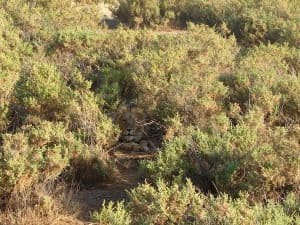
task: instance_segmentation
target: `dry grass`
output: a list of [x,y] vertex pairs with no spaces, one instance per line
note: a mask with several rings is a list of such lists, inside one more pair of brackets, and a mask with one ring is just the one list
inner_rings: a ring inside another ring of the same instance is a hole
[[39,184],[23,193],[13,194],[9,200],[5,208],[0,211],[0,225],[5,225],[62,225],[66,224],[83,225],[84,223],[76,218],[80,212],[80,209],[78,205],[72,201],[72,197],[76,189],[67,188],[67,185],[63,183],[58,184]]

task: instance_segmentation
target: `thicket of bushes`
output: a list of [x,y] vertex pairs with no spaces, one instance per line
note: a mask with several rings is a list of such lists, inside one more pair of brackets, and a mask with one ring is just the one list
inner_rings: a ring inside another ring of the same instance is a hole
[[[102,97],[95,94],[91,89],[92,82],[85,77],[90,72],[82,71],[74,65],[75,58],[69,52],[66,61],[62,61],[64,49],[60,50],[58,54],[51,53],[50,49],[61,45],[65,42],[85,42],[89,34],[77,32],[78,28],[67,28],[77,25],[88,26],[91,34],[98,22],[96,18],[91,19],[92,14],[87,14],[85,10],[92,10],[97,11],[97,5],[70,1],[10,1],[1,3],[1,44],[0,81],[1,79],[0,102],[1,111],[0,124],[1,137],[0,180],[1,198],[12,192],[22,191],[38,182],[55,179],[67,169],[71,174],[79,179],[78,174],[84,175],[80,169],[85,170],[86,175],[90,173],[89,168],[96,164],[98,169],[93,171],[100,178],[109,176],[110,166],[105,151],[118,137],[118,129],[104,112],[102,108],[104,101]],[[79,18],[76,10],[82,13],[85,17]],[[58,13],[62,17],[57,17]]]
[[[299,181],[299,144],[297,138],[299,134],[294,134],[286,129],[282,128],[270,129],[264,129],[261,124],[262,118],[255,112],[250,112],[247,116],[249,120],[238,125],[230,129],[225,133],[213,134],[207,133],[194,128],[189,128],[186,135],[182,135],[166,143],[158,157],[155,161],[144,161],[141,166],[153,180],[164,179],[164,180],[179,181],[188,174],[194,174],[195,183],[201,186],[201,182],[207,182],[203,179],[211,178],[217,191],[226,193],[234,197],[241,192],[247,191],[249,198],[256,199],[279,199],[287,193],[291,191],[298,191]],[[195,147],[199,152],[201,157],[206,160],[210,166],[209,171],[203,171],[207,173],[206,177],[201,177],[201,174],[197,174],[195,169],[188,156],[188,150],[191,146]]]
[[[155,160],[142,162],[140,167],[152,184],[141,185],[129,193],[130,199],[128,204],[119,203],[116,207],[111,203],[100,212],[93,215],[94,219],[103,224],[174,224],[176,220],[186,224],[250,224],[254,222],[261,224],[299,224],[300,128],[300,66],[298,7],[298,1],[279,2],[267,1],[122,1],[118,12],[119,18],[133,26],[153,26],[157,24],[180,26],[192,20],[185,31],[167,33],[144,29],[132,30],[124,27],[113,31],[102,29],[98,26],[101,15],[99,1],[44,0],[36,1],[14,1],[0,2],[0,199],[29,188],[36,183],[55,179],[62,174],[85,183],[93,183],[109,177],[113,170],[113,164],[106,151],[117,141],[119,130],[110,118],[121,101],[134,101],[151,116],[167,128],[163,146]],[[196,171],[187,152],[192,146],[210,166],[208,174],[219,196],[211,197],[195,193],[193,184],[200,187],[205,181]],[[190,177],[193,183],[185,184],[186,177]],[[258,46],[249,49],[254,44]]]
[[185,27],[188,21],[198,24],[205,24],[209,26],[214,27],[223,35],[234,34],[241,43],[248,46],[258,44],[261,42],[265,43],[269,42],[273,43],[275,42],[282,43],[286,42],[293,46],[299,47],[300,42],[298,20],[298,16],[300,12],[299,2],[294,0],[284,1],[277,1],[271,0],[257,1],[229,0],[231,1],[189,0],[120,0],[116,14],[120,20],[132,26],[147,26],[164,25],[166,24],[177,27]]
[[67,167],[70,163],[70,160],[76,157],[84,150],[84,146],[77,140],[71,132],[68,132],[62,123],[57,123],[57,124],[45,121],[35,126],[29,126],[13,134],[7,134],[3,135],[3,143],[1,149],[0,179],[1,195],[15,191],[19,192],[24,190],[38,181],[45,181],[52,178],[55,178],[62,173],[63,169]]
[[268,205],[258,204],[253,206],[248,203],[245,195],[237,200],[233,200],[226,195],[217,197],[210,196],[206,196],[202,194],[198,194],[191,183],[189,182],[181,186],[175,184],[169,185],[160,180],[155,187],[148,184],[143,184],[129,192],[129,202],[125,204],[121,201],[114,206],[111,203],[104,207],[101,212],[95,212],[92,216],[95,222],[99,222],[99,224],[110,224],[114,225],[129,224],[205,224],[232,224],[236,225],[245,224],[276,224],[280,225],[285,224],[295,224],[299,223],[299,203],[295,195],[288,195],[280,205],[270,201]]

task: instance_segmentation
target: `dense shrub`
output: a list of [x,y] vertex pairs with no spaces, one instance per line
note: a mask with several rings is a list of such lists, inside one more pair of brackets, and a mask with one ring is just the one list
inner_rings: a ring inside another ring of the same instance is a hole
[[[81,35],[75,36],[76,31],[63,32],[66,38],[57,41],[61,34],[54,35],[51,46],[53,50],[51,55],[60,67],[64,68],[67,77],[72,77],[72,67],[77,66],[85,78],[92,82],[92,89],[96,92],[96,96],[105,99],[104,103],[110,110],[115,109],[117,104],[124,99],[134,99],[148,111],[154,112],[163,119],[174,116],[178,111],[187,122],[200,124],[203,116],[211,116],[222,111],[221,101],[226,95],[227,90],[218,79],[219,74],[231,71],[234,65],[233,61],[238,49],[233,39],[227,40],[219,36],[211,29],[201,26],[196,26],[185,33],[177,33],[171,36],[163,35],[150,31],[129,31],[122,29],[109,33],[90,33],[91,41],[82,41]],[[192,101],[199,96],[203,97],[197,101]],[[182,89],[182,93],[176,93],[177,89]],[[188,80],[182,84],[183,77]],[[191,61],[191,64],[186,64],[185,61]],[[82,37],[87,37],[85,32]]]
[[102,111],[103,100],[101,96],[98,98],[94,93],[90,91],[91,87],[91,82],[85,79],[79,71],[75,70],[71,75],[69,82],[69,86],[73,89],[73,98],[69,108],[66,114],[68,117],[66,120],[69,126],[69,129],[75,133],[83,142],[89,145],[92,145],[95,150],[102,151],[108,147],[116,141],[119,133],[117,126],[113,124],[111,119]]
[[92,215],[92,217],[93,221],[98,222],[100,223],[98,224],[117,225],[130,225],[132,221],[129,211],[128,213],[126,210],[123,202],[118,202],[115,207],[113,203],[114,202],[109,202],[108,205],[105,206],[101,212],[94,212]]
[[233,104],[237,103],[243,112],[245,112],[253,107],[259,107],[265,115],[266,119],[270,122],[274,124],[288,125],[289,124],[299,124],[299,99],[297,96],[299,92],[299,67],[297,62],[300,60],[300,53],[298,49],[269,45],[252,49],[248,54],[239,61],[235,71],[232,75],[224,76],[224,83],[229,86],[230,98],[230,103]]
[[179,25],[175,23],[179,22],[177,20],[177,19],[186,3],[186,1],[184,0],[160,0],[160,11],[162,19],[160,20],[165,24],[167,24],[171,26],[174,25]]
[[[231,71],[233,66],[233,60],[237,49],[234,39],[226,40],[222,38],[210,29],[202,26],[196,27],[186,33],[181,33],[168,37],[164,35],[158,36],[153,45],[144,48],[133,58],[129,64],[128,69],[135,85],[136,97],[140,105],[155,113],[161,120],[175,116],[177,112],[185,123],[189,123],[196,124],[203,127],[207,127],[208,118],[212,118],[220,114],[222,110],[222,102],[227,94],[227,89],[218,79],[219,74]],[[187,61],[192,62],[187,64]]]
[[22,193],[16,193],[11,196],[10,197],[9,201],[4,208],[2,207],[0,215],[0,223],[3,225],[13,225],[22,224],[38,225],[48,223],[52,224],[54,220],[59,224],[67,223],[68,224],[78,224],[76,219],[71,215],[67,212],[73,212],[78,209],[78,205],[72,198],[74,197],[75,191],[74,189],[70,189],[64,182],[45,182],[45,183],[34,185],[28,190]]
[[[299,224],[299,182],[300,91],[299,25],[299,1],[246,1],[236,0],[224,1],[134,0],[122,1],[117,13],[123,21],[134,27],[141,26],[144,30],[131,30],[125,27],[114,30],[101,29],[98,25],[102,15],[102,1],[94,0],[73,1],[69,0],[33,1],[12,0],[0,2],[0,198],[9,193],[22,191],[35,183],[62,177],[74,179],[85,185],[94,185],[106,179],[114,178],[115,166],[107,151],[118,139],[118,130],[109,117],[114,114],[120,102],[136,102],[146,113],[147,117],[161,123],[166,130],[165,141],[157,157],[151,161],[143,161],[141,166],[146,176],[155,186],[144,184],[131,191],[128,203],[110,204],[93,216],[95,222],[106,224]],[[195,193],[194,187],[189,183],[184,185],[186,177],[190,177],[193,183],[203,191],[206,177],[213,184],[216,197],[210,197]],[[190,157],[190,148],[198,152],[201,160],[209,166],[204,177]],[[158,31],[145,28],[149,26],[160,29],[186,27],[186,30]],[[282,201],[280,203],[270,202],[270,198]]]
[[138,23],[147,26],[155,24],[161,24],[172,21],[172,25],[176,25],[184,28],[189,21],[199,24],[205,24],[218,29],[222,34],[226,36],[232,32],[241,43],[247,46],[255,45],[261,43],[275,42],[282,43],[286,42],[293,46],[299,47],[299,23],[298,19],[299,11],[299,2],[292,0],[288,1],[276,1],[272,0],[256,1],[247,1],[237,0],[223,1],[225,0],[214,1],[194,0],[172,1],[162,0],[158,1],[130,0],[120,0],[120,7],[116,14],[123,22],[128,23],[138,21]]
[[55,33],[53,38],[52,45],[51,47],[58,48],[63,48],[70,49],[75,48],[79,46],[88,46],[93,37],[93,33],[89,33],[88,31],[81,29],[64,29]]
[[64,75],[67,80],[71,80],[74,74],[80,73],[83,78],[91,82],[91,87],[98,97],[102,98],[106,101],[103,103],[110,105],[117,105],[122,94],[122,85],[124,81],[124,72],[122,69],[137,49],[138,42],[143,42],[145,37],[142,36],[141,32],[134,32],[121,29],[114,32],[115,33],[105,32],[91,32],[79,29],[71,29],[67,30],[62,30],[54,34],[51,38],[50,44],[48,46],[48,56],[64,71]]
[[20,62],[19,58],[25,46],[23,46],[19,36],[20,31],[15,27],[13,25],[13,21],[8,16],[6,12],[2,9],[0,9],[0,84],[1,82],[0,91],[0,132],[4,131],[7,127],[9,120],[8,116],[9,106],[11,104],[12,98],[13,88],[19,76],[20,66]]
[[102,149],[111,145],[117,139],[118,133],[118,129],[106,115],[100,111],[99,106],[95,97],[92,93],[87,93],[85,94],[81,93],[77,93],[77,99],[71,105],[68,113],[69,117],[68,121],[70,129],[76,133],[85,144],[94,145],[98,148]]
[[[221,32],[230,32],[234,33],[238,40],[243,44],[247,46],[257,44],[261,42],[265,43],[269,42],[273,43],[275,42],[282,43],[287,42],[293,46],[299,46],[299,35],[297,16],[299,13],[299,5],[294,1],[278,1],[268,0],[259,2],[255,1],[250,2],[238,1],[232,0],[234,1],[221,1],[217,3],[213,2],[196,1],[196,4],[190,6],[190,10],[195,12],[196,18],[187,19],[199,23],[197,22],[208,24],[212,26],[217,26]],[[197,18],[197,15],[208,15],[203,18]],[[194,14],[191,14],[187,8],[187,17]]]
[[74,159],[72,159],[70,165],[67,169],[63,174],[66,180],[74,182],[82,186],[88,187],[92,187],[100,184],[105,181],[114,181],[116,173],[115,163],[105,151],[94,148],[95,149],[87,149],[87,151],[83,151],[79,156]]
[[41,64],[34,64],[28,71],[24,71],[20,79],[16,85],[16,96],[20,113],[23,116],[29,115],[33,115],[38,116],[44,119],[58,119],[64,116],[69,106],[72,96],[71,90],[67,87],[65,82],[59,72],[54,66],[50,64],[43,63]]
[[284,200],[282,205],[272,202],[265,205],[259,204],[253,206],[247,203],[245,196],[238,200],[232,200],[226,195],[215,198],[211,196],[206,196],[202,194],[197,194],[192,184],[189,182],[181,187],[175,184],[170,186],[161,181],[154,187],[147,184],[141,185],[129,192],[129,201],[125,206],[119,202],[115,208],[111,203],[104,207],[100,213],[95,212],[92,218],[100,224],[121,224],[113,218],[119,218],[126,224],[219,224],[267,224],[296,224],[299,220],[299,203],[294,195],[290,195]]
[[62,123],[53,123],[44,121],[37,125],[25,127],[14,134],[3,134],[3,145],[1,146],[0,169],[0,195],[14,191],[22,191],[41,179],[42,181],[55,178],[70,164],[70,160],[78,156],[85,147],[76,139],[72,133],[68,132]]
[[261,123],[262,119],[258,112],[250,112],[244,122],[230,129],[228,133],[212,134],[206,133],[196,129],[188,129],[187,134],[166,143],[158,157],[155,161],[143,161],[142,168],[154,179],[178,180],[181,175],[193,173],[197,176],[201,175],[194,170],[194,166],[187,156],[187,152],[191,145],[195,146],[200,155],[210,166],[209,171],[204,171],[209,174],[218,190],[236,196],[241,191],[246,191],[250,193],[253,198],[259,199],[267,197],[270,198],[278,198],[280,195],[292,190],[296,191],[300,181],[298,175],[300,173],[298,165],[299,161],[299,143],[295,140],[297,134],[290,132],[283,128],[269,129],[265,129]]
[[121,0],[120,5],[116,13],[120,19],[126,23],[127,23],[138,28],[141,25],[152,26],[150,25],[158,24],[160,20],[160,15],[159,0],[129,0],[125,1]]
[[98,5],[96,1],[88,3],[84,1],[78,1],[64,0],[60,1],[56,0],[46,1],[43,0],[39,1],[27,1],[16,0],[0,3],[13,19],[16,25],[21,29],[23,41],[24,40],[34,44],[39,44],[41,41],[46,40],[48,35],[53,32],[68,27],[74,27],[78,26],[85,27],[96,28],[100,19],[100,5]]
[[148,176],[154,180],[162,179],[167,180],[172,180],[177,177],[185,173],[189,169],[189,164],[186,156],[188,145],[185,135],[181,137],[178,137],[169,142],[165,143],[163,147],[163,151],[159,153],[158,157],[153,161],[141,161],[141,168]]
[[111,120],[101,112],[100,107],[101,104],[89,90],[91,83],[85,80],[78,71],[73,73],[68,85],[59,72],[54,66],[47,64],[39,64],[31,66],[30,70],[22,75],[16,86],[17,107],[16,111],[21,114],[26,123],[31,123],[33,118],[39,118],[56,121],[63,121],[67,123],[71,131],[74,131],[81,138],[83,142],[92,145],[97,145],[101,147],[107,146],[114,140],[113,136],[117,137],[117,130],[112,124]]

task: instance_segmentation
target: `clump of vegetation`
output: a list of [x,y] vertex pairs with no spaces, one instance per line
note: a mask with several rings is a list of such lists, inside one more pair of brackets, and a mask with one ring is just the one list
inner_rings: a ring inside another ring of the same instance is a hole
[[159,1],[157,0],[147,0],[143,1],[137,0],[130,0],[128,1],[120,1],[120,5],[117,11],[117,16],[123,21],[134,27],[138,28],[141,26],[139,25],[148,26],[152,26],[160,22],[160,14]]
[[115,163],[105,149],[90,148],[81,152],[81,154],[74,158],[70,159],[70,166],[66,168],[62,175],[67,181],[72,182],[76,182],[78,185],[86,187],[91,187],[99,185],[105,181],[114,181],[117,170],[115,166]]
[[[202,179],[210,178],[219,192],[224,192],[236,197],[240,191],[246,191],[255,199],[273,198],[277,199],[291,191],[297,192],[299,184],[299,178],[294,174],[299,174],[299,153],[298,155],[299,144],[293,131],[290,131],[284,128],[266,129],[261,124],[262,118],[258,112],[250,112],[246,117],[244,121],[234,127],[230,128],[226,133],[214,133],[204,132],[196,128],[189,128],[184,135],[177,137],[170,141],[166,142],[162,150],[155,161],[143,161],[141,167],[153,180],[162,179],[172,181],[180,181],[182,176],[192,174],[200,179],[195,180],[196,184],[207,181]],[[196,167],[188,156],[188,152],[191,147],[195,148],[199,153],[200,157],[210,166],[204,172],[209,176],[203,177],[193,169]]]
[[238,104],[242,112],[245,112],[251,108],[259,107],[265,115],[266,123],[271,123],[270,126],[276,125],[299,124],[299,102],[296,97],[299,83],[299,68],[298,64],[299,56],[299,50],[294,48],[288,48],[286,45],[281,47],[272,45],[268,45],[255,48],[249,51],[248,54],[239,61],[234,74],[223,77],[224,82],[230,89],[229,100],[232,105]]
[[128,225],[132,224],[132,220],[129,211],[128,213],[125,207],[123,202],[117,202],[115,206],[113,202],[109,202],[108,205],[103,204],[104,208],[99,212],[94,212],[92,215],[92,220],[96,222],[99,222],[99,224],[120,225]]
[[[235,196],[242,190],[250,192],[257,198],[265,198],[266,194],[269,198],[278,198],[283,194],[292,190],[297,192],[299,183],[298,176],[293,174],[299,174],[299,169],[297,165],[299,161],[299,144],[297,140],[299,129],[298,101],[295,97],[298,84],[298,68],[294,62],[298,60],[298,50],[285,46],[281,47],[269,45],[250,50],[246,55],[242,56],[232,73],[221,75],[219,78],[228,89],[225,96],[221,102],[223,109],[220,114],[209,119],[209,123],[202,127],[202,122],[192,134],[182,126],[183,116],[172,121],[167,137],[172,140],[166,143],[157,160],[143,163],[143,167],[147,170],[154,179],[162,178],[171,179],[183,173],[188,174],[191,162],[187,159],[187,151],[198,137],[197,148],[201,155],[211,166],[209,173],[214,179],[215,184],[219,191],[224,191]],[[290,80],[290,86],[285,86]],[[288,107],[286,102],[289,98]],[[294,110],[289,110],[291,106]]]
[[56,178],[70,164],[70,160],[77,157],[84,149],[86,147],[80,143],[71,132],[68,132],[62,123],[53,123],[46,121],[42,121],[41,123],[34,126],[30,125],[13,134],[7,134],[3,135],[3,143],[1,147],[0,174],[0,184],[1,190],[0,195],[7,194],[11,192],[19,192],[25,190],[33,184],[37,182]]
[[37,225],[47,223],[53,223],[53,221],[58,224],[74,224],[78,225],[83,224],[78,219],[74,218],[73,214],[79,211],[79,205],[73,201],[73,197],[75,193],[75,189],[71,189],[67,187],[66,183],[60,182],[46,182],[48,183],[39,184],[31,186],[31,188],[20,194],[20,193],[12,195],[8,204],[4,209],[2,208],[0,212],[0,223],[4,225],[19,224],[26,224]]
[[33,123],[32,119],[37,118],[53,121],[62,121],[68,124],[70,130],[74,132],[81,138],[83,142],[92,145],[107,146],[110,142],[109,137],[117,136],[117,130],[112,124],[108,117],[103,114],[98,106],[102,103],[88,90],[91,88],[91,82],[85,81],[80,72],[73,72],[69,86],[55,67],[48,64],[40,64],[31,66],[28,72],[24,72],[16,85],[16,98],[17,104],[15,112],[19,116],[21,120],[26,120],[22,123]]
[[299,26],[297,26],[297,21],[299,13],[299,3],[293,0],[287,1],[275,1],[271,0],[257,1],[244,1],[238,0],[222,1],[185,0],[181,1],[174,0],[172,1],[160,0],[120,0],[120,6],[115,14],[124,22],[130,25],[147,26],[162,25],[167,24],[179,27],[185,27],[188,21],[198,24],[205,24],[211,27],[216,27],[219,32],[224,35],[234,34],[243,45],[250,46],[261,43],[282,43],[287,42],[292,46],[299,47]]
[[[238,49],[234,39],[225,40],[209,28],[202,26],[197,26],[186,33],[168,37],[162,36],[157,37],[157,47],[145,48],[138,53],[131,63],[129,68],[134,81],[138,98],[143,99],[142,103],[144,107],[154,111],[161,120],[173,117],[178,113],[186,124],[192,123],[206,128],[208,119],[219,115],[223,110],[222,103],[227,93],[226,87],[218,80],[218,75],[231,71],[233,67],[233,60]],[[184,63],[188,61],[192,63]]]
[[16,98],[20,113],[23,116],[30,115],[34,116],[38,116],[43,119],[54,120],[58,120],[65,115],[71,100],[71,90],[66,85],[64,81],[54,66],[45,64],[37,65],[33,65],[29,70],[24,72],[16,85]]
[[[24,217],[19,224],[29,224],[30,215],[38,217],[36,224],[41,224],[40,218],[50,222],[53,215],[51,209],[60,209],[49,195],[39,201],[32,201],[20,211],[9,208],[10,201],[19,194],[31,193],[33,186],[50,181],[56,183],[57,179],[74,180],[82,185],[94,186],[106,179],[113,179],[116,171],[116,165],[110,154],[118,139],[119,129],[113,122],[113,116],[121,102],[134,102],[145,111],[145,117],[165,129],[164,142],[155,159],[142,161],[141,168],[145,176],[152,184],[142,184],[129,192],[129,202],[110,203],[93,215],[93,221],[105,224],[299,224],[299,170],[300,102],[299,1],[267,0],[260,1],[224,0],[213,1],[193,0],[49,0],[28,1],[14,0],[0,2],[0,198],[7,208],[0,212],[0,223],[18,224],[17,220],[7,219]],[[103,2],[109,2],[116,19],[124,23],[118,29],[112,30],[101,28],[103,16]],[[199,156],[196,160],[191,158],[191,150]],[[197,162],[206,164],[205,168],[198,167]],[[41,208],[42,212],[33,207],[35,203]],[[206,192],[216,194],[209,197]],[[192,181],[186,183],[187,176]]]
[[92,216],[94,220],[100,224],[121,224],[113,218],[119,218],[126,224],[238,224],[251,224],[255,223],[260,224],[296,224],[299,220],[299,204],[294,195],[290,195],[280,204],[272,202],[265,206],[261,204],[252,206],[247,203],[246,196],[242,196],[239,200],[233,200],[226,195],[220,196],[216,198],[211,196],[206,196],[202,194],[198,194],[190,182],[181,186],[174,184],[170,186],[161,181],[154,186],[147,184],[141,185],[129,192],[129,202],[125,205],[119,202],[115,207],[110,203],[104,207],[100,213],[96,212]]
[[19,58],[20,54],[25,54],[28,46],[24,45],[19,37],[20,31],[17,27],[13,26],[12,19],[8,16],[6,11],[1,8],[0,11],[0,67],[0,81],[1,85],[0,90],[0,132],[4,131],[7,127],[9,123],[8,113],[10,104],[12,100],[11,97],[13,92],[14,86],[19,77],[19,73],[21,68],[21,63]]
[[206,1],[197,0],[193,1],[187,1],[187,2],[180,16],[182,22],[187,21],[192,21],[196,23],[202,23],[217,27],[224,34],[233,33],[244,45],[253,45],[258,44],[261,42],[265,43],[270,42],[272,43],[277,42],[282,43],[287,42],[293,46],[299,46],[298,28],[294,26],[296,23],[297,14],[299,14],[299,4],[294,1],[276,1],[276,2],[269,0],[257,2],[257,1],[220,1]]
[[22,39],[32,44],[39,44],[44,40],[46,40],[48,35],[55,31],[63,29],[67,27],[74,27],[78,26],[96,28],[100,18],[100,7],[97,3],[97,1],[92,2],[80,1],[64,0],[60,1],[56,0],[46,1],[15,0],[1,4],[5,10],[15,22],[16,26],[20,28],[22,32]]

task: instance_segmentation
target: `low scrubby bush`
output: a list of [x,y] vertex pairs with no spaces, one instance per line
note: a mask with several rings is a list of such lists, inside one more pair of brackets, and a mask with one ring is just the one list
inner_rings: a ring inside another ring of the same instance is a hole
[[127,0],[125,1],[121,0],[120,3],[119,7],[116,13],[119,19],[132,26],[137,28],[142,25],[143,26],[152,26],[159,23],[160,21],[160,13],[159,0]]
[[23,191],[34,183],[55,178],[70,164],[70,160],[77,157],[86,147],[79,142],[72,133],[67,131],[65,127],[62,123],[53,123],[46,121],[41,121],[39,125],[26,127],[13,134],[3,134],[3,145],[1,146],[0,169],[0,195],[6,194],[13,191],[16,192]]
[[64,0],[60,1],[56,0],[44,1],[29,1],[13,0],[15,1],[3,2],[1,5],[11,17],[18,28],[20,28],[23,40],[34,45],[38,45],[48,38],[48,35],[56,31],[69,27],[88,27],[93,29],[97,28],[99,22],[101,18],[100,11],[100,6],[97,1],[91,2],[80,1]]
[[181,137],[178,137],[169,142],[165,143],[163,147],[163,151],[159,153],[158,157],[153,161],[141,161],[141,170],[147,174],[147,175],[154,180],[162,179],[167,180],[172,180],[178,176],[182,175],[188,170],[189,166],[188,160],[187,160],[186,156],[188,145],[185,135]]
[[186,124],[190,123],[198,125],[202,127],[207,127],[208,118],[217,117],[222,111],[222,102],[227,94],[227,89],[218,79],[218,75],[232,70],[233,64],[233,60],[238,49],[234,39],[227,40],[222,38],[211,29],[203,26],[197,26],[188,32],[171,36],[160,35],[154,40],[156,45],[145,47],[129,62],[128,71],[130,71],[129,75],[132,79],[135,87],[134,91],[138,102],[141,106],[154,113],[162,120],[173,117],[178,113]]
[[129,202],[125,205],[119,202],[115,207],[110,203],[99,212],[93,213],[93,219],[100,224],[116,225],[120,223],[114,219],[118,218],[126,224],[208,224],[232,224],[236,225],[243,224],[289,224],[291,225],[299,222],[299,202],[297,202],[296,196],[292,194],[283,200],[282,204],[269,202],[265,205],[260,204],[250,205],[244,196],[237,200],[233,200],[226,195],[220,196],[216,198],[214,197],[196,193],[194,186],[189,182],[181,186],[174,184],[170,186],[160,180],[155,186],[144,184],[137,187],[129,192]]
[[[74,201],[75,189],[71,189],[63,182],[47,182],[31,186],[31,188],[22,193],[14,193],[10,198],[6,206],[7,207],[1,207],[0,215],[0,225],[13,225],[22,224],[38,225],[48,223],[53,223],[54,220],[59,224],[68,223],[77,224],[77,220],[72,215],[72,213],[77,211],[79,207],[77,202]],[[2,206],[3,202],[1,202],[1,206]]]
[[116,174],[115,165],[114,161],[112,161],[108,154],[104,150],[100,151],[96,149],[89,149],[83,152],[76,158],[71,160],[70,166],[63,174],[66,179],[70,181],[75,182],[80,185],[86,187],[92,187],[101,184],[101,182],[114,180]]
[[30,68],[26,71],[24,71],[20,79],[16,85],[16,92],[17,104],[18,110],[21,116],[32,115],[38,116],[43,119],[54,120],[58,120],[62,118],[66,112],[70,104],[72,96],[71,90],[67,87],[65,82],[56,67],[50,64],[44,63],[39,64],[37,63]]
[[[69,0],[33,1],[14,0],[0,2],[0,197],[29,188],[32,184],[60,177],[74,179],[85,185],[92,185],[114,176],[114,165],[107,151],[118,138],[118,129],[108,116],[114,114],[120,102],[135,102],[145,111],[146,117],[160,123],[166,129],[165,142],[156,159],[142,162],[142,168],[149,180],[154,183],[160,180],[155,186],[145,184],[131,191],[129,203],[121,203],[114,207],[112,203],[94,216],[94,220],[105,224],[174,224],[181,220],[183,224],[277,224],[297,224],[296,218],[299,214],[299,202],[296,198],[299,193],[299,106],[299,79],[300,65],[299,50],[298,1],[244,1],[236,0],[224,1],[132,0],[123,2],[118,11],[123,11],[124,21],[131,26],[154,27],[158,25],[186,27],[188,29],[174,31],[132,30],[123,27],[112,31],[98,27],[100,1],[73,1]],[[203,191],[203,180],[208,178],[219,197],[215,198],[197,194],[191,184],[184,185],[186,176]],[[200,159],[208,165],[206,176],[201,175],[188,152],[192,147],[199,155]],[[269,199],[281,200],[281,204],[273,203]]]
[[92,215],[92,220],[96,222],[99,222],[99,224],[116,225],[129,225],[133,222],[132,221],[130,214],[126,209],[123,202],[118,202],[115,206],[113,202],[109,202],[108,205],[104,205],[103,210],[100,211],[102,212],[94,212]]
[[299,145],[296,140],[296,135],[284,128],[274,128],[276,129],[264,128],[261,123],[263,117],[257,112],[250,112],[244,122],[232,128],[226,133],[212,134],[203,132],[198,129],[189,128],[186,132],[187,134],[176,138],[166,143],[155,161],[142,161],[141,168],[154,180],[160,179],[173,180],[177,180],[183,175],[194,174],[194,177],[201,176],[194,170],[195,166],[188,156],[188,152],[191,147],[196,148],[200,156],[199,160],[205,160],[210,167],[208,171],[203,171],[211,177],[217,190],[221,192],[225,192],[233,196],[237,196],[240,191],[247,191],[254,199],[271,198],[279,199],[281,195],[293,190],[296,191],[299,184],[299,155],[298,151]]
[[120,0],[120,6],[116,14],[124,23],[137,23],[147,27],[154,24],[159,25],[171,22],[169,25],[176,25],[180,27],[186,27],[187,22],[192,22],[198,24],[205,24],[211,27],[216,27],[219,32],[224,35],[234,34],[241,43],[246,46],[252,46],[261,43],[282,43],[287,42],[292,46],[299,47],[299,28],[298,23],[299,7],[299,3],[293,0],[287,1],[276,1],[272,0],[256,1],[248,1],[234,0],[226,1],[222,0],[216,1],[192,0],[187,0],[179,1],[175,0],[171,1],[159,0],[154,1],[134,0]]
[[299,82],[299,69],[298,62],[300,58],[300,53],[298,49],[290,48],[286,46],[281,47],[272,45],[267,46],[261,46],[253,49],[248,52],[247,55],[240,60],[233,74],[222,77],[221,80],[224,80],[224,84],[229,87],[229,103],[232,105],[237,104],[243,112],[255,107],[259,107],[265,115],[266,121],[274,125],[278,125],[299,124],[299,98],[297,97],[299,94],[298,90]]
[[19,37],[21,31],[13,25],[12,19],[8,16],[6,11],[1,8],[0,11],[0,84],[1,82],[0,91],[0,132],[4,132],[6,130],[10,120],[8,114],[9,116],[9,108],[13,100],[13,92],[14,86],[17,81],[19,77],[19,72],[21,68],[20,55],[26,55],[26,46],[24,45]]
[[[223,2],[219,5],[212,2],[208,3],[202,2],[201,4],[210,8],[215,15],[212,16],[213,20],[209,20],[211,25],[220,27],[218,28],[222,33],[222,25],[228,28],[230,32],[234,33],[238,40],[243,44],[247,46],[255,45],[261,43],[266,43],[270,42],[273,43],[277,42],[282,44],[286,42],[292,46],[299,47],[299,29],[297,20],[297,16],[299,13],[299,4],[294,1],[276,1],[276,3],[272,0],[261,1],[260,3],[252,2],[235,1]],[[217,18],[216,22],[212,21]],[[191,8],[195,10],[195,6]],[[196,19],[191,21],[197,21]]]
[[[94,39],[84,47],[80,38],[70,39],[65,39],[62,44],[65,48],[53,47],[54,51],[50,55],[57,62],[59,68],[63,67],[67,72],[66,78],[74,76],[72,66],[76,66],[84,78],[91,82],[91,88],[96,93],[96,97],[104,100],[104,106],[109,110],[115,110],[117,105],[124,100],[134,100],[147,111],[164,120],[179,113],[186,123],[194,123],[204,127],[207,126],[203,118],[210,117],[215,120],[220,117],[223,109],[222,102],[227,94],[227,88],[217,79],[220,74],[232,71],[234,64],[234,59],[238,50],[234,38],[228,40],[215,33],[213,29],[202,26],[195,26],[187,32],[170,35],[165,35],[146,30],[142,32],[122,29],[117,30],[112,33],[90,34]],[[55,35],[52,40],[52,46],[60,46]],[[192,62],[187,65],[186,61]],[[62,58],[61,54],[67,56]],[[177,90],[181,90],[180,94]]]
[[69,109],[68,113],[69,119],[68,117],[69,128],[85,143],[89,145],[98,146],[98,148],[102,149],[111,145],[117,138],[119,131],[117,127],[113,124],[111,119],[106,116],[99,108],[99,106],[95,97],[92,93],[88,93],[84,94],[82,93],[76,97],[76,101],[72,102]]
[[104,101],[101,97],[97,98],[94,93],[90,91],[91,87],[91,82],[85,79],[79,71],[73,72],[69,81],[69,85],[73,90],[74,97],[66,114],[69,118],[66,120],[69,125],[69,128],[78,135],[83,142],[89,145],[97,146],[101,151],[106,148],[116,141],[118,134],[118,128],[113,124],[111,119],[101,110]]
[[71,131],[76,132],[83,142],[92,145],[98,145],[98,147],[104,147],[109,145],[114,140],[113,136],[117,136],[117,130],[110,119],[100,111],[101,104],[90,90],[91,86],[90,82],[86,81],[78,71],[73,73],[68,85],[62,77],[58,70],[54,66],[47,64],[38,64],[31,67],[28,72],[24,72],[16,86],[16,96],[17,100],[16,113],[18,113],[23,117],[24,123],[33,123],[32,118],[36,117],[53,121],[62,121],[66,123]]

